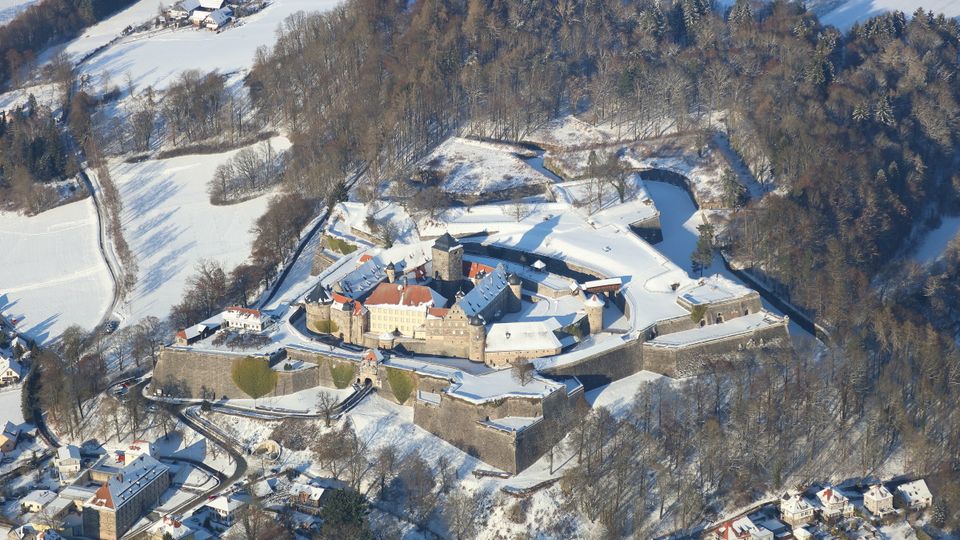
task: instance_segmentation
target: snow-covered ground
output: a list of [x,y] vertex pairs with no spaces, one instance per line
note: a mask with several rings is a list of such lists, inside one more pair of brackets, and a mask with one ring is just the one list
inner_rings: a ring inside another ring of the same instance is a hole
[[948,17],[960,17],[960,0],[845,0],[835,7],[833,2],[824,2],[824,12],[812,5],[814,12],[819,14],[822,23],[835,26],[845,31],[851,28],[855,24],[889,11],[900,10],[910,17],[919,8],[938,14],[942,13]]
[[3,25],[7,23],[22,11],[31,5],[37,2],[39,0],[0,0],[0,25]]
[[20,424],[24,422],[21,407],[21,387],[18,386],[13,388],[6,388],[0,389],[0,426],[5,425],[7,421],[16,424]]
[[484,142],[454,137],[447,140],[438,147],[422,162],[432,169],[439,171],[444,177],[442,187],[446,192],[476,195],[525,186],[547,184],[552,180],[524,161],[518,154],[532,154],[525,149],[504,144]]
[[[250,229],[254,221],[264,213],[270,194],[237,204],[225,206],[211,206],[207,193],[207,183],[212,177],[217,166],[230,158],[237,150],[217,154],[191,155],[131,164],[115,160],[110,165],[111,173],[123,200],[122,224],[125,236],[137,261],[139,276],[135,289],[128,295],[123,311],[125,322],[131,324],[148,315],[165,317],[172,306],[180,301],[188,278],[194,271],[198,260],[207,259],[220,262],[228,271],[248,257],[254,236]],[[285,150],[290,142],[281,136],[271,140],[275,150]]]
[[373,245],[368,239],[358,237],[352,229],[374,238],[383,238],[383,232],[372,230],[367,218],[372,218],[377,227],[387,227],[392,228],[392,242],[408,244],[420,241],[416,225],[404,208],[400,205],[395,203],[375,202],[368,204],[353,202],[338,203],[334,208],[326,228],[328,233],[344,238],[352,243]]
[[940,226],[926,233],[913,255],[913,259],[920,264],[924,264],[932,262],[942,255],[950,242],[960,237],[960,216],[954,216],[952,217],[943,217]]
[[[141,88],[150,85],[157,89],[164,88],[181,72],[191,69],[205,71],[216,70],[227,73],[248,69],[252,64],[257,47],[273,45],[278,26],[289,16],[299,11],[311,12],[328,10],[339,4],[340,0],[273,0],[263,11],[242,19],[238,26],[232,26],[219,33],[191,28],[171,29],[132,35],[120,41],[82,66],[81,72],[98,77],[104,72],[109,72],[116,83],[129,74],[135,86]],[[141,0],[126,10],[92,27],[66,47],[66,52],[75,60],[108,43],[127,26],[150,21],[157,14],[158,0]]]
[[0,244],[4,258],[0,269],[0,311],[5,317],[18,319],[18,331],[42,343],[55,338],[69,325],[78,324],[88,329],[98,323],[110,305],[113,291],[110,274],[98,248],[98,226],[92,199],[87,198],[30,217],[9,213],[0,213]]

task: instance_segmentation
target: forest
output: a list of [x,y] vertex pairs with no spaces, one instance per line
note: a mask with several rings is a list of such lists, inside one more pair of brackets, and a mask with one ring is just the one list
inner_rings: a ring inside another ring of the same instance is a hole
[[[885,14],[842,33],[820,24],[801,4],[780,1],[761,6],[741,0],[723,14],[703,0],[653,1],[524,2],[435,0],[415,3],[357,0],[329,13],[288,18],[272,50],[262,50],[248,84],[260,114],[293,130],[294,145],[284,179],[287,190],[312,198],[336,197],[344,178],[365,165],[376,193],[390,186],[379,181],[415,175],[410,165],[452,132],[515,141],[563,111],[610,123],[639,136],[669,125],[681,132],[726,130],[735,150],[770,193],[739,211],[721,239],[726,253],[829,331],[829,352],[819,362],[790,352],[740,363],[733,371],[717,372],[715,402],[703,405],[699,378],[674,400],[673,419],[645,425],[635,437],[648,437],[677,471],[700,470],[694,483],[681,474],[672,489],[695,492],[701,501],[779,489],[788,472],[826,478],[859,454],[864,477],[895,453],[909,456],[914,474],[942,473],[956,482],[960,458],[960,415],[953,405],[960,390],[960,354],[957,349],[955,305],[942,300],[957,297],[948,264],[943,271],[879,294],[874,281],[893,272],[904,245],[940,215],[960,208],[960,176],[956,172],[959,139],[958,22],[925,12]],[[692,434],[764,440],[739,453],[712,453]],[[595,444],[617,444],[625,429],[600,426]],[[593,484],[604,493],[580,502],[583,513],[609,500],[607,483]],[[630,439],[623,446],[628,461],[640,460]],[[623,527],[629,520],[616,511],[610,527]],[[599,450],[601,471],[616,454]],[[855,444],[871,445],[867,458],[849,448]],[[824,460],[836,451],[835,440],[845,447],[841,459]],[[955,505],[960,493],[945,491]]]
[[[942,508],[960,508],[960,387],[958,247],[952,246],[940,264],[925,269],[904,261],[907,247],[944,215],[960,211],[960,83],[960,27],[956,21],[921,11],[880,15],[843,33],[823,25],[799,3],[780,0],[761,5],[741,0],[722,13],[707,0],[556,0],[552,2],[492,0],[350,0],[326,14],[294,14],[283,23],[273,47],[261,49],[246,83],[252,102],[231,96],[220,75],[189,72],[168,89],[160,108],[149,95],[128,118],[109,120],[97,146],[123,152],[147,152],[161,135],[177,147],[196,147],[221,134],[237,145],[264,126],[283,126],[294,145],[283,159],[281,191],[254,226],[256,238],[249,261],[231,270],[203,261],[170,318],[173,326],[186,326],[232,303],[244,304],[267,283],[295,247],[299,233],[324,205],[342,200],[356,178],[358,192],[381,197],[417,174],[414,163],[453,133],[516,142],[561,113],[606,123],[638,138],[672,132],[711,135],[721,131],[767,193],[736,210],[717,238],[726,256],[818,322],[827,350],[787,349],[730,358],[703,358],[707,373],[676,386],[651,382],[634,398],[626,420],[600,407],[590,412],[567,439],[578,464],[561,482],[566,510],[601,523],[608,533],[644,535],[669,506],[677,529],[691,528],[705,515],[805,481],[826,480],[837,474],[876,475],[895,458],[912,474],[931,477]],[[260,191],[271,157],[266,148],[225,165],[209,192],[213,200],[227,204]],[[348,483],[391,460],[350,448],[325,460],[360,460],[342,467]],[[66,419],[80,409],[50,383],[46,395]],[[413,205],[439,206],[437,191],[401,194]],[[70,123],[78,141],[87,138],[89,117],[79,114]],[[960,515],[940,512],[937,526],[960,527]],[[145,329],[137,357],[147,358],[154,333]],[[73,369],[100,369],[74,358]],[[429,500],[453,513],[457,505]],[[410,460],[411,476],[423,468]],[[63,358],[79,356],[66,347]]]

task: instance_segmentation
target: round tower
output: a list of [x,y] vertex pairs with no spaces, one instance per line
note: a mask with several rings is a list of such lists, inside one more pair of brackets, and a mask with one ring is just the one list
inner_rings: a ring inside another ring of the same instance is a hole
[[485,362],[485,353],[486,331],[484,323],[480,317],[475,315],[469,318],[469,326],[468,330],[469,338],[469,352],[468,356],[469,360],[477,362]]
[[602,331],[603,327],[603,315],[604,301],[596,294],[594,294],[584,302],[589,325],[589,330],[591,334],[596,334]]
[[511,293],[508,303],[507,310],[510,312],[518,312],[521,310],[522,300],[522,281],[516,273],[510,273],[508,277],[508,283]]

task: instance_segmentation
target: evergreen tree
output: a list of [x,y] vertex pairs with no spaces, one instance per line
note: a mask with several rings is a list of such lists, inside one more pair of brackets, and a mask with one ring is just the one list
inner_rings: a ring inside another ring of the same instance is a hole
[[699,235],[695,250],[691,256],[692,268],[694,272],[698,272],[701,277],[703,275],[703,271],[711,266],[713,262],[713,243],[714,227],[708,223],[704,223],[697,227]]

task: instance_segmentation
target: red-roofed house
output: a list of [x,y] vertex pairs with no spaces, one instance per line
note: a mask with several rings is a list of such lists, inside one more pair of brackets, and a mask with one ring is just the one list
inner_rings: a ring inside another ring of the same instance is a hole
[[815,494],[820,506],[819,510],[824,519],[833,519],[842,516],[849,516],[853,514],[854,506],[850,504],[848,498],[830,485]]
[[370,331],[379,334],[396,331],[406,336],[416,336],[417,331],[422,328],[429,309],[444,306],[447,301],[440,294],[428,287],[420,285],[406,285],[398,283],[381,283],[366,300],[365,305],[370,312]]

